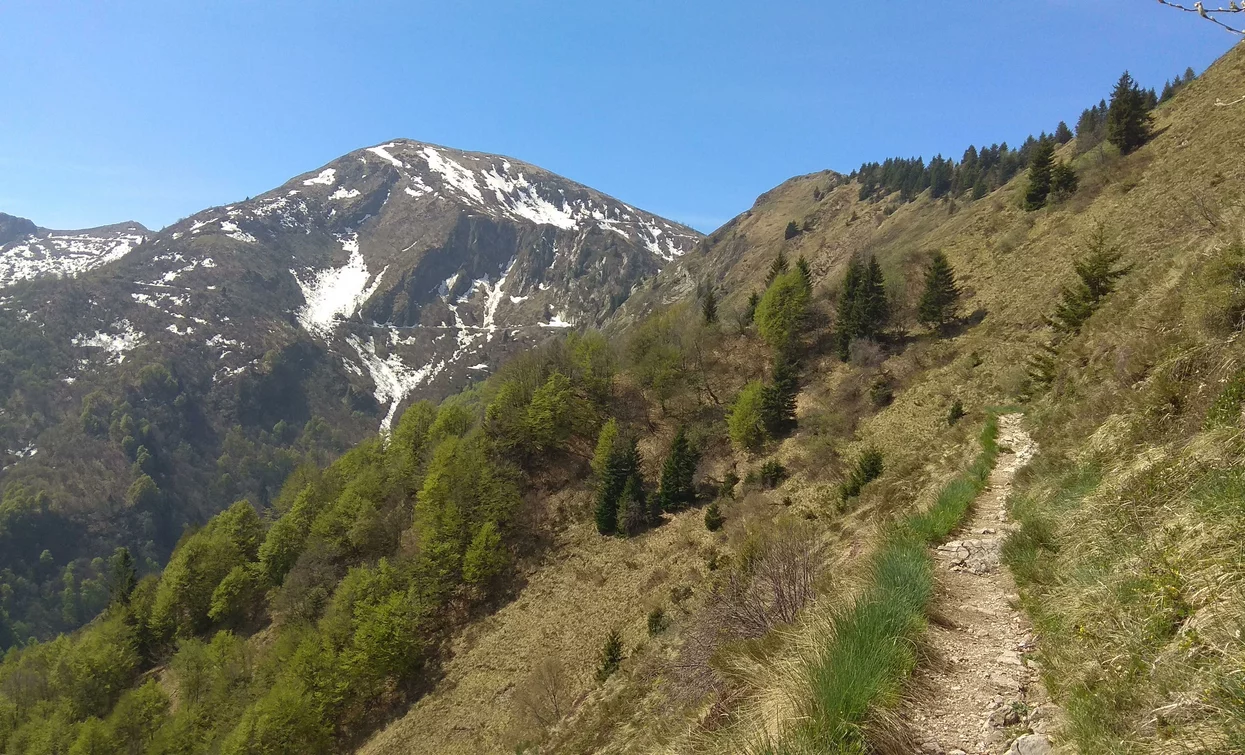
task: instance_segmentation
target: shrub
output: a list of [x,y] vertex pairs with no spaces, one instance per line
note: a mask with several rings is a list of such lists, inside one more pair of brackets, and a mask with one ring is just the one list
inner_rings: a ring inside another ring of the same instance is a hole
[[881,451],[873,448],[863,450],[850,477],[841,487],[841,497],[843,501],[859,495],[865,485],[881,476],[884,470],[883,457]]
[[711,532],[719,530],[724,525],[724,518],[717,503],[713,502],[706,509],[704,517],[704,522],[707,529]]
[[719,486],[718,496],[722,498],[733,498],[735,488],[741,480],[733,469],[727,472]]
[[954,426],[958,421],[960,419],[966,415],[961,401],[957,398],[953,402],[948,412],[947,419],[948,426]]
[[787,471],[784,465],[776,459],[768,459],[762,465],[759,471],[759,479],[763,487],[770,489],[777,487],[782,481],[786,477]]
[[799,234],[800,230],[796,222],[792,219],[787,225],[784,231],[784,240],[790,240]]
[[894,396],[894,392],[892,384],[892,379],[888,373],[884,372],[876,377],[871,384],[869,390],[869,396],[871,404],[877,409],[881,409],[892,403]]
[[618,630],[611,630],[600,652],[598,667],[596,673],[596,679],[600,682],[604,682],[617,671],[623,658],[623,644],[621,635]]
[[664,631],[668,626],[668,621],[664,609],[659,606],[652,609],[648,614],[647,621],[648,635],[654,636]]

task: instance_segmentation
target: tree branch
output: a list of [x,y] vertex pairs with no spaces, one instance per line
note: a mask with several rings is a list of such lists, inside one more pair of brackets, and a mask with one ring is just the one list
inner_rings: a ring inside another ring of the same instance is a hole
[[1240,6],[1233,0],[1229,3],[1229,7],[1208,8],[1199,0],[1190,7],[1168,0],[1157,0],[1160,4],[1183,12],[1196,13],[1201,17],[1235,34],[1245,35],[1245,29],[1233,27],[1219,18],[1220,15],[1236,14],[1245,12],[1245,6]]

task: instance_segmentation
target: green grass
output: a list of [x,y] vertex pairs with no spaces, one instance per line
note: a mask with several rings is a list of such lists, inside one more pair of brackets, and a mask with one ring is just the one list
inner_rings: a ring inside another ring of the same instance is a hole
[[934,573],[927,547],[951,534],[959,525],[975,498],[984,488],[999,454],[997,417],[991,416],[981,435],[982,450],[970,468],[944,486],[934,506],[897,524],[887,535],[871,566],[868,587],[854,603],[833,618],[829,639],[807,668],[809,686],[804,719],[778,742],[768,742],[753,751],[760,753],[865,753],[870,750],[868,724],[879,711],[895,706],[900,697],[903,684],[917,663],[916,644],[925,626],[925,611],[933,595]]

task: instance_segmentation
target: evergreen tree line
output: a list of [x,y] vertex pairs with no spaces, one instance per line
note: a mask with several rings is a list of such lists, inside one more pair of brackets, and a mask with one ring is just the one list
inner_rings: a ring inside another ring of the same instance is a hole
[[[900,202],[909,202],[928,189],[932,198],[958,197],[969,191],[975,200],[1005,184],[1031,164],[1035,153],[1043,144],[1064,145],[1073,139],[1073,130],[1062,120],[1050,134],[1030,135],[1017,150],[1006,143],[967,148],[959,161],[938,154],[927,163],[920,157],[905,158],[893,157],[881,162],[866,162],[849,176],[860,183],[860,200],[880,199],[898,192]],[[1078,153],[1088,151],[1108,138],[1109,103],[1104,99],[1081,114],[1075,129]],[[1166,83],[1160,96],[1153,88],[1142,90],[1126,72],[1131,106],[1147,114],[1194,79],[1196,75],[1191,68],[1182,75]]]

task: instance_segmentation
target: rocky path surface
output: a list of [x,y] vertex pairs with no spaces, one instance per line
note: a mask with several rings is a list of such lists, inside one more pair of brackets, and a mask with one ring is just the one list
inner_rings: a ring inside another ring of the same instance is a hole
[[1037,447],[1022,427],[1019,413],[999,417],[1001,451],[987,488],[976,501],[962,536],[935,549],[939,581],[929,633],[930,658],[914,673],[911,704],[906,713],[916,747],[915,752],[933,755],[1038,755],[1055,752],[1047,734],[1057,713],[1041,686],[1035,666],[1025,655],[1033,649],[1034,639],[1025,618],[1018,609],[1018,595],[1011,575],[1000,563],[1002,543],[1014,525],[1008,522],[1006,503],[1015,473],[1033,457]]

